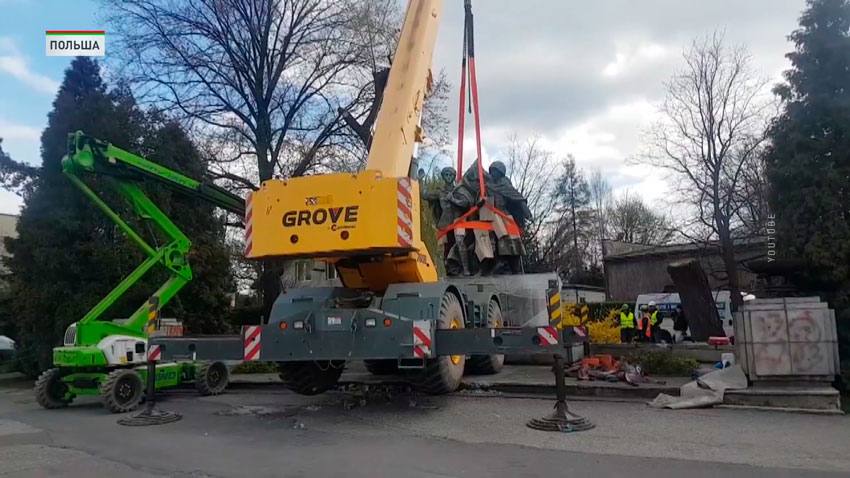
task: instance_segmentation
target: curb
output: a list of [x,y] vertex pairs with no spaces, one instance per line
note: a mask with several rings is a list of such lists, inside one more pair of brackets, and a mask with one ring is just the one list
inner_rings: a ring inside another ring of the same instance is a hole
[[846,414],[842,410],[834,409],[811,409],[805,408],[783,407],[750,406],[742,405],[722,405],[715,405],[714,408],[718,408],[736,410],[752,410],[769,412],[800,413],[818,415],[842,416]]
[[[591,381],[586,384],[567,383],[567,396],[590,397],[624,399],[654,399],[660,392],[675,396],[679,396],[679,387],[658,385],[623,388],[614,386],[593,386]],[[472,380],[464,380],[459,391],[490,391],[513,394],[523,394],[548,397],[555,397],[555,383],[499,382],[483,381],[479,379]],[[240,375],[233,375],[231,379],[230,388],[243,389],[262,388],[272,386],[284,387],[279,380],[260,380],[248,381],[240,380]],[[392,382],[391,377],[383,377],[381,382]],[[348,383],[353,381],[343,377],[342,382]]]
[[[679,388],[658,386],[648,387],[631,387],[627,388],[611,387],[599,387],[587,385],[566,384],[566,392],[567,396],[625,399],[653,399],[660,393],[665,393],[674,396],[679,396]],[[531,384],[514,382],[494,383],[463,382],[463,390],[479,390],[521,394],[537,395],[549,397],[555,397],[555,384]]]

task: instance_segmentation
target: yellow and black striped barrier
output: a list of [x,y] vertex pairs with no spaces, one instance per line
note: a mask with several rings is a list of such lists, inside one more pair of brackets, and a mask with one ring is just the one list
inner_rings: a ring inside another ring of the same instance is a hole
[[562,323],[563,311],[560,298],[560,289],[548,289],[547,292],[549,320],[551,326],[561,329],[563,325]]
[[149,314],[148,312],[147,331],[149,335],[153,333],[157,328],[157,321],[159,314],[159,298],[156,296],[152,296],[148,302]]

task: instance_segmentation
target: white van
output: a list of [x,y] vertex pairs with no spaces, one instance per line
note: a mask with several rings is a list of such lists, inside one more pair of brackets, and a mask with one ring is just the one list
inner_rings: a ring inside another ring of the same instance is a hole
[[[678,293],[651,293],[649,294],[640,294],[637,299],[634,312],[636,321],[640,316],[640,307],[643,305],[648,305],[650,301],[654,301],[659,311],[665,318],[661,325],[662,329],[667,331],[674,337],[673,322],[672,316],[681,302]],[[714,300],[727,337],[734,337],[733,324],[733,320],[730,304],[730,291],[713,291]]]
[[4,360],[11,359],[14,353],[15,349],[15,342],[11,338],[1,335],[0,336],[0,360]]

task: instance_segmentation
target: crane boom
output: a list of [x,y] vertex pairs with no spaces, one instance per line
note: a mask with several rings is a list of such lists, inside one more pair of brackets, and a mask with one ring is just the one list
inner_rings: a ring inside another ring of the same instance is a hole
[[412,0],[408,5],[403,26],[384,93],[384,98],[376,123],[376,127],[366,165],[366,170],[376,170],[388,177],[403,177],[409,174],[411,159],[415,154],[415,144],[422,140],[420,121],[425,98],[432,84],[430,69],[443,4],[443,0]]

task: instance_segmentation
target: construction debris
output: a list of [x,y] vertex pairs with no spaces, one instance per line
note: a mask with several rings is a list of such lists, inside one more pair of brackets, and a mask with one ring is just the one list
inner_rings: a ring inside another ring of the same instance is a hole
[[574,365],[565,371],[567,376],[575,377],[579,380],[592,381],[624,382],[635,387],[642,383],[666,384],[665,381],[657,380],[650,377],[642,371],[640,365],[631,365],[625,359],[621,360],[615,360],[612,355],[603,354],[583,358],[580,363]]
[[747,378],[739,364],[730,367],[704,374],[697,379],[682,386],[680,390],[680,396],[676,397],[662,393],[653,400],[647,404],[655,408],[679,409],[708,407],[723,404],[725,390],[741,390],[747,388],[748,384]]

